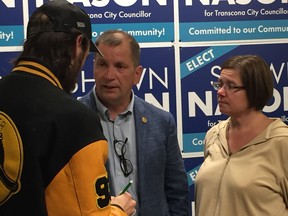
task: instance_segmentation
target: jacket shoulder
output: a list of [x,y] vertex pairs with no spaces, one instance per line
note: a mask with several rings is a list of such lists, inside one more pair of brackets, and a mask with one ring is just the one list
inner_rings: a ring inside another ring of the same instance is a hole
[[150,116],[155,116],[169,118],[173,118],[172,114],[169,112],[163,109],[159,108],[154,105],[135,95],[134,107],[139,111],[143,113],[145,113]]

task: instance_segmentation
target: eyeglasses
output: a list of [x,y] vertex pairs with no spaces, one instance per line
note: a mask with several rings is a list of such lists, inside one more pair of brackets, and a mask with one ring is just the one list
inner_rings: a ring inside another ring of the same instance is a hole
[[218,91],[219,90],[223,87],[224,87],[224,90],[231,93],[234,93],[240,90],[245,89],[245,86],[238,86],[232,83],[229,83],[217,82],[212,81],[210,82],[214,89],[214,90]]
[[132,172],[133,171],[133,167],[132,162],[128,159],[124,158],[126,157],[124,156],[127,150],[126,144],[128,140],[128,138],[127,137],[124,141],[120,140],[115,140],[113,141],[114,145],[114,149],[116,153],[120,160],[120,166],[123,173],[125,177],[129,176]]

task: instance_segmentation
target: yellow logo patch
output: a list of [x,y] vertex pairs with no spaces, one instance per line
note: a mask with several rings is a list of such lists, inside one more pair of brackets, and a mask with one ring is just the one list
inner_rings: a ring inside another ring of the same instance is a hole
[[0,111],[0,206],[8,200],[11,196],[19,191],[21,187],[20,177],[21,177],[23,162],[23,150],[22,141],[20,135],[16,126],[11,118],[5,113]]

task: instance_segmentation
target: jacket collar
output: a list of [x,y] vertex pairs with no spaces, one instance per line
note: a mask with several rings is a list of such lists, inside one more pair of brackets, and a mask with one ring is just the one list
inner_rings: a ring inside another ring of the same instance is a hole
[[22,72],[36,75],[41,77],[47,80],[54,85],[60,88],[60,89],[64,89],[63,88],[59,80],[58,79],[52,71],[46,66],[42,63],[36,61],[36,60],[27,59],[23,59],[18,62],[18,63],[13,69],[12,71],[15,72]]

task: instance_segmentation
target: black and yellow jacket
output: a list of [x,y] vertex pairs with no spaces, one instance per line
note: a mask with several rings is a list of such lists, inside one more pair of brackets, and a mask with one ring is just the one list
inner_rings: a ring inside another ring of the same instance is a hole
[[62,89],[61,84],[48,67],[42,62],[32,59],[22,59],[10,74],[0,79],[0,216],[27,215],[71,216],[82,215],[126,215],[122,210],[114,206],[110,206],[110,197],[105,163],[107,159],[108,146],[97,115]]

